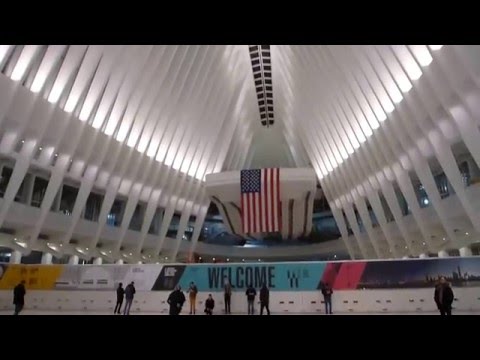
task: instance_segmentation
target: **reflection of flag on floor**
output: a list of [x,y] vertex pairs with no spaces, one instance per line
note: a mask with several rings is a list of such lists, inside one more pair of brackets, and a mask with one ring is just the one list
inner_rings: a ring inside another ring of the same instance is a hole
[[280,184],[279,177],[279,168],[269,168],[265,169],[241,170],[241,198],[242,220],[242,228],[244,233],[277,232],[281,230]]

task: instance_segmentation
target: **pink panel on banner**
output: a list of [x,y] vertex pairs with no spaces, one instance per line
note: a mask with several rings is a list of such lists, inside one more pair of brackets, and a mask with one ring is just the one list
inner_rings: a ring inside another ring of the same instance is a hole
[[334,289],[342,290],[355,289],[361,278],[367,264],[366,262],[353,262],[349,263],[342,263],[339,271],[335,279],[335,282],[333,286]]

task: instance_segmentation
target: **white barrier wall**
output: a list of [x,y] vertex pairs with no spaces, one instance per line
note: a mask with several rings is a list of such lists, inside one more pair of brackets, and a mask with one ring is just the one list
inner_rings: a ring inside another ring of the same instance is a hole
[[[457,257],[451,258],[417,259],[370,261],[222,264],[211,264],[79,265],[30,265],[0,264],[0,309],[12,309],[13,289],[20,281],[25,280],[27,290],[26,309],[62,311],[63,310],[113,312],[116,300],[116,289],[119,283],[127,284],[134,281],[136,289],[132,312],[168,312],[167,297],[177,284],[185,291],[191,282],[195,283],[199,291],[197,308],[201,313],[206,298],[210,292],[216,301],[216,313],[222,313],[224,308],[223,289],[226,280],[232,286],[231,309],[233,313],[247,313],[247,304],[245,292],[248,285],[254,286],[258,292],[263,283],[270,288],[270,310],[275,313],[324,313],[321,290],[326,282],[333,287],[333,312],[338,313],[375,313],[428,312],[437,310],[433,299],[435,285],[438,277],[443,275],[452,285],[455,294],[454,309],[465,311],[480,311],[480,257]],[[188,301],[183,311],[188,311]]]
[[[335,291],[332,300],[332,308],[334,313],[377,313],[426,312],[437,311],[433,298],[433,289],[406,289],[404,290],[355,290]],[[57,311],[98,311],[113,312],[116,302],[115,292],[111,291],[28,291],[25,300],[25,309]],[[322,295],[318,292],[270,292],[270,311],[277,314],[288,313],[316,313],[321,314],[325,312]],[[168,313],[168,306],[166,302],[169,292],[163,291],[151,291],[149,292],[137,292],[132,306],[131,313]],[[454,310],[465,311],[480,311],[480,288],[454,289],[455,299],[453,304]],[[232,313],[247,313],[247,307],[246,296],[239,292],[232,295],[231,303]],[[13,310],[13,291],[0,291],[0,310]],[[212,293],[215,300],[215,306],[214,313],[221,314],[224,308],[223,293]],[[200,292],[197,297],[197,313],[202,313],[208,293]],[[189,312],[188,295],[182,313]],[[256,313],[261,309],[257,300]]]

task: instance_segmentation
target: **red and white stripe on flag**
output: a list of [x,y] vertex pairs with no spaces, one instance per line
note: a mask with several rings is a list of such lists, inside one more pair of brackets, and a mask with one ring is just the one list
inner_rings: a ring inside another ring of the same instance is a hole
[[241,198],[242,220],[242,228],[244,233],[277,232],[281,231],[281,213],[279,168],[266,168],[268,169],[241,170]]

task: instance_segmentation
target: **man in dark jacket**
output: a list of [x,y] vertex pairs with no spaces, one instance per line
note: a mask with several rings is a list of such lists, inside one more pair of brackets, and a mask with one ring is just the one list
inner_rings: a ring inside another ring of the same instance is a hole
[[250,284],[246,291],[247,300],[248,304],[248,313],[249,315],[253,315],[254,311],[254,304],[256,293],[256,291],[254,287]]
[[134,295],[136,292],[134,285],[134,284],[133,280],[125,289],[125,302],[124,315],[129,315],[130,309],[133,302],[134,296]]
[[117,302],[114,310],[114,314],[120,314],[121,307],[123,302],[125,291],[125,290],[122,286],[124,285],[120,282],[116,291],[117,297]]
[[224,294],[225,310],[225,314],[230,314],[231,312],[231,305],[230,307],[231,302],[231,298],[232,288],[230,283],[227,277],[225,275],[224,282]]
[[181,290],[181,286],[177,285],[174,290],[169,296],[167,300],[167,302],[170,306],[169,314],[172,315],[179,315],[181,311],[183,305],[186,300],[185,296]]
[[215,304],[215,303],[214,299],[213,299],[211,294],[210,293],[206,301],[205,302],[205,308],[204,312],[208,315],[212,315]]
[[454,298],[453,290],[451,288],[449,284],[442,275],[438,284],[436,285],[434,295],[434,300],[439,310],[441,315],[451,315],[452,305]]
[[25,281],[23,280],[16,286],[15,287],[13,293],[13,303],[15,306],[15,310],[14,315],[18,315],[22,310],[24,306],[24,298],[26,293],[25,286]]
[[323,286],[322,291],[322,293],[324,297],[325,309],[325,313],[328,314],[332,314],[332,297],[333,291],[329,284],[327,283]]
[[268,315],[270,315],[269,304],[269,290],[265,283],[262,286],[261,290],[260,288],[260,315],[263,315],[263,309],[266,308],[267,314]]

